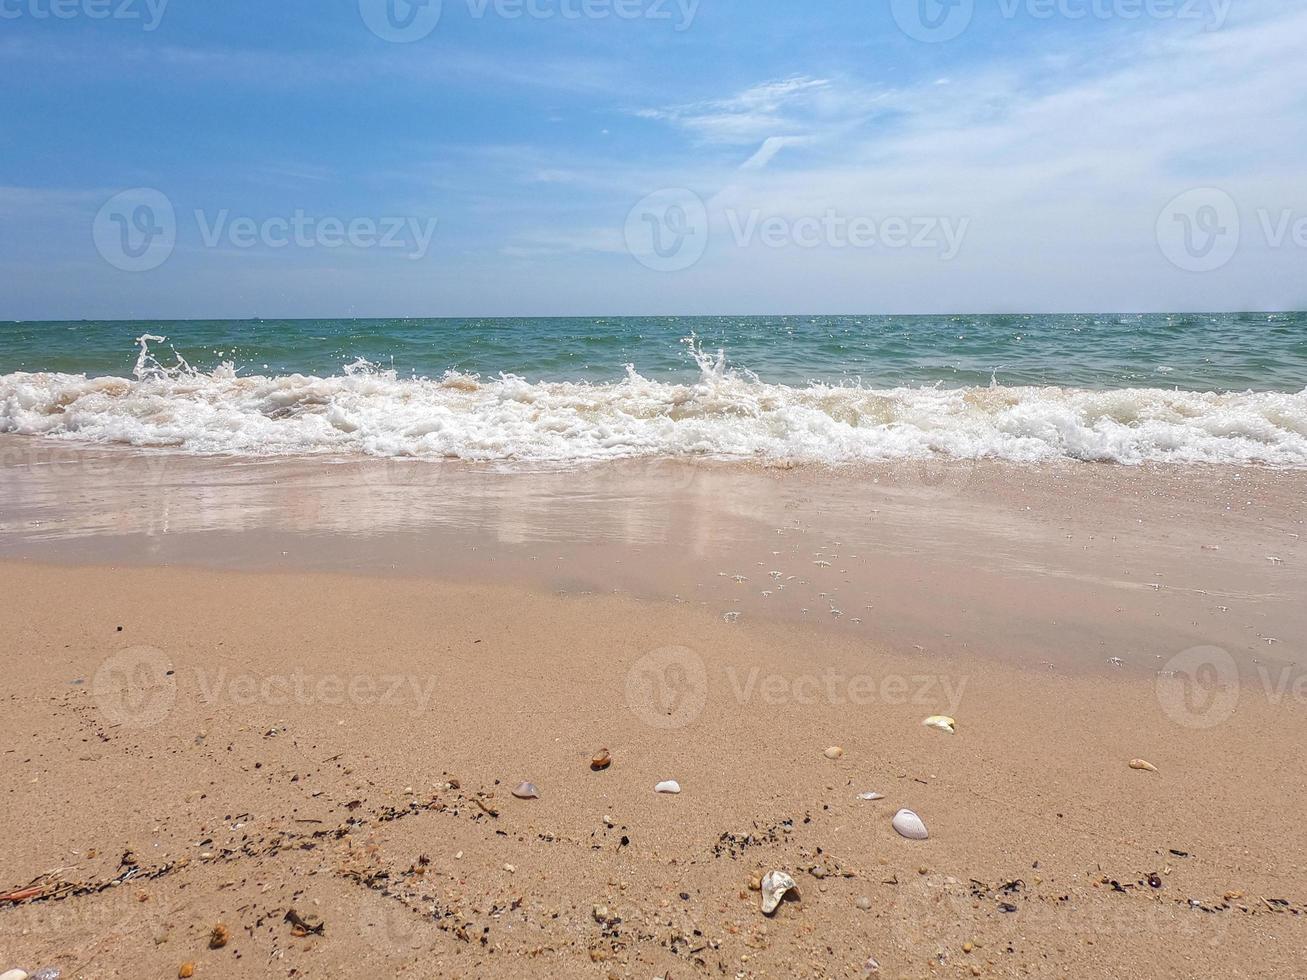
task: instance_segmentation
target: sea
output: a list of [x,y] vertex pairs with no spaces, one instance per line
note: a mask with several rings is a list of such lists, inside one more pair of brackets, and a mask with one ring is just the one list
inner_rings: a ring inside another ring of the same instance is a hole
[[60,441],[259,457],[330,454],[402,458],[565,463],[643,457],[703,457],[833,465],[930,457],[1034,463],[1054,459],[1133,465],[1150,462],[1307,468],[1307,313],[1235,314],[660,317],[594,317],[493,319],[349,319],[21,322],[0,323],[0,432]]

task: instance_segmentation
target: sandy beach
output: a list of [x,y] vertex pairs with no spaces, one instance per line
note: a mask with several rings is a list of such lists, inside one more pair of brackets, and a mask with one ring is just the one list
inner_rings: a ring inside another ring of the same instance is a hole
[[[1191,472],[1089,466],[1065,482],[1054,469],[842,473],[678,466],[522,477],[472,468],[267,464],[56,450],[8,440],[2,544],[3,792],[10,828],[0,866],[3,965],[58,966],[65,977],[212,976],[866,976],[873,961],[883,976],[1292,976],[1304,939],[1307,875],[1296,841],[1304,803],[1297,738],[1307,695],[1302,656],[1301,474],[1216,468],[1196,494]],[[771,917],[760,912],[759,877],[783,869],[798,885]],[[903,807],[921,816],[930,839],[905,840],[890,824]],[[931,714],[957,718],[955,735],[921,725]],[[653,792],[664,779],[680,783],[678,796]],[[528,781],[539,799],[511,795]]]
[[1304,191],[1307,7],[1301,0],[890,0],[871,4],[656,0],[352,0],[336,3],[0,0],[0,125],[6,150],[0,214],[0,980],[1307,980],[1307,196]]

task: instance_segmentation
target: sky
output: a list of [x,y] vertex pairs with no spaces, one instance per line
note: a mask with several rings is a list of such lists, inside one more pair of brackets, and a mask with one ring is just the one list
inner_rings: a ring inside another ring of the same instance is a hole
[[0,319],[64,319],[1302,310],[1307,308],[1307,7],[1288,0],[420,0],[0,0]]

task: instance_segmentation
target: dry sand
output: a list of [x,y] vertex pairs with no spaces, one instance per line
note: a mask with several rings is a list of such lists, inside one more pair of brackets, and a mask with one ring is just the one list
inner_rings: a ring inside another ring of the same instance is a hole
[[[177,461],[147,489],[132,464],[113,479],[76,464],[53,473],[47,460],[3,469],[0,747],[6,834],[0,861],[0,898],[0,968],[58,966],[66,977],[173,977],[188,962],[198,977],[861,976],[870,956],[889,977],[1259,977],[1300,975],[1307,922],[1301,738],[1307,675],[1301,668],[1300,476],[1217,472],[1200,487],[1172,473],[1087,468],[1080,478],[984,469],[915,494],[902,481],[705,469],[688,479],[655,469],[622,484],[615,475],[510,477],[482,472],[471,487],[447,480],[434,498],[413,474],[369,476],[367,507],[350,479],[314,488],[323,467],[265,470]],[[776,868],[794,875],[799,893],[765,918],[750,880]],[[889,826],[899,807],[915,809],[931,830],[926,842],[903,840]],[[922,727],[931,714],[955,715],[955,736]],[[773,563],[795,577],[781,594],[769,587]],[[525,779],[539,787],[538,801],[509,795]],[[588,765],[601,747],[615,760],[605,772]],[[654,795],[662,779],[679,780],[680,796]],[[812,612],[823,591],[843,610]],[[338,526],[353,506],[355,534]],[[219,922],[229,941],[208,947]]]

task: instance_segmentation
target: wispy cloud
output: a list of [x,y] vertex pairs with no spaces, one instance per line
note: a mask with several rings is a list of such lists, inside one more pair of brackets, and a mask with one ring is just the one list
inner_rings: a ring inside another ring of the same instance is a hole
[[735,145],[753,143],[775,136],[800,136],[811,131],[817,118],[828,111],[831,82],[827,79],[797,76],[758,84],[731,97],[682,105],[638,110],[637,115],[642,118],[673,123],[703,142]]

